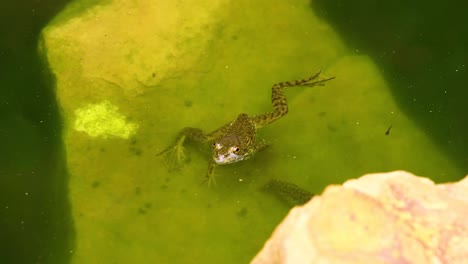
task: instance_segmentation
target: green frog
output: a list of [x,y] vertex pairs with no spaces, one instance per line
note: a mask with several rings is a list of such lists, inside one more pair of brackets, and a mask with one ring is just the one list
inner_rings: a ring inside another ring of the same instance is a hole
[[182,129],[179,133],[174,144],[165,149],[156,155],[165,154],[169,162],[169,166],[172,168],[178,167],[186,158],[183,145],[186,139],[202,143],[211,142],[212,158],[209,162],[208,169],[206,174],[208,185],[215,183],[214,171],[217,165],[229,164],[248,159],[254,154],[268,146],[264,140],[256,140],[256,133],[257,129],[265,126],[277,120],[289,112],[286,98],[283,92],[283,88],[289,87],[302,86],[312,87],[317,86],[323,86],[326,82],[336,77],[323,78],[319,72],[309,77],[299,80],[281,82],[273,85],[272,90],[272,99],[273,111],[258,115],[250,116],[244,113],[239,114],[235,120],[224,125],[210,133],[204,133],[201,129],[189,127]]

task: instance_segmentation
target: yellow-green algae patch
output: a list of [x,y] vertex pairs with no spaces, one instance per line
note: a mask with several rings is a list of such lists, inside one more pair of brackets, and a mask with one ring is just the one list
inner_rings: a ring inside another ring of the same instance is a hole
[[108,101],[104,101],[98,104],[90,104],[84,107],[75,110],[76,119],[74,125],[75,130],[84,132],[93,137],[101,137],[105,138],[110,137],[117,137],[126,139],[135,134],[138,128],[138,124],[127,122],[126,117],[118,112],[118,107],[112,104]]

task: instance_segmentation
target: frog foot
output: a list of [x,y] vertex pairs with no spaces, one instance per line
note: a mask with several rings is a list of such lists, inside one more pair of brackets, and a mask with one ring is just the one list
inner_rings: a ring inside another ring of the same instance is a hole
[[215,186],[216,184],[215,174],[211,174],[213,175],[207,175],[207,181],[206,179],[208,187]]
[[321,75],[321,71],[316,74],[312,76],[305,80],[304,80],[305,82],[301,84],[298,85],[301,86],[306,86],[310,87],[319,86],[324,86],[326,82],[330,80],[335,79],[335,77],[329,77],[331,78],[324,77]]
[[164,155],[164,157],[169,168],[169,170],[173,170],[181,168],[186,161],[187,161],[187,157],[185,153],[185,149],[183,145],[186,136],[182,136],[173,146],[171,146],[161,152],[157,154],[157,156]]
[[208,186],[208,187],[216,185],[216,182],[214,170],[216,166],[216,163],[212,162],[210,162],[208,168],[207,175],[206,173],[206,178],[203,182],[203,184],[207,184]]
[[214,186],[216,185],[216,181],[215,176],[214,174],[210,175],[207,175],[205,179],[201,182],[201,185],[207,185],[209,187]]

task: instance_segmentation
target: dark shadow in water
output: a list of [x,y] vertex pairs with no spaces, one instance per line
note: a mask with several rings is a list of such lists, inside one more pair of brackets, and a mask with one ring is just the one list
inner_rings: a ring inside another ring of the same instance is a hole
[[62,0],[43,0],[39,1],[2,1],[0,11],[0,128],[0,263],[69,263],[73,247],[74,233],[67,190],[68,175],[66,170],[61,135],[62,126],[54,91],[54,80],[41,60],[37,50],[40,31],[46,24],[66,3]]
[[[363,0],[352,1],[334,0],[312,0],[311,4],[318,15],[331,24],[338,32],[348,46],[358,54],[370,55],[379,66],[383,75],[391,86],[392,92],[398,104],[433,140],[464,172],[468,171],[468,112],[467,108],[468,88],[468,20],[466,15],[467,3],[452,4],[448,2],[432,1],[385,1]],[[463,175],[450,175],[446,180],[452,180]],[[396,132],[397,127],[391,129]]]

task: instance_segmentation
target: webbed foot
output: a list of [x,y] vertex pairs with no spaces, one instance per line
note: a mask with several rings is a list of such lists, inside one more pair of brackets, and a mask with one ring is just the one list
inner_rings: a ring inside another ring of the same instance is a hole
[[186,136],[182,136],[174,145],[170,146],[166,149],[155,155],[159,156],[163,155],[169,169],[170,170],[180,169],[187,160],[187,157],[185,153],[185,149],[183,145]]
[[317,86],[324,86],[326,82],[335,78],[335,77],[326,78],[321,75],[321,71],[319,71],[319,72],[312,76],[301,81],[304,82],[298,85],[301,86],[306,86],[310,87]]
[[207,179],[206,180],[208,187],[214,186],[216,185],[216,181],[215,176],[214,174],[210,175],[207,175]]
[[208,187],[216,185],[215,173],[214,172],[215,168],[217,164],[213,162],[210,162],[208,168],[206,176],[206,178],[203,182],[203,184],[207,184],[208,186]]

